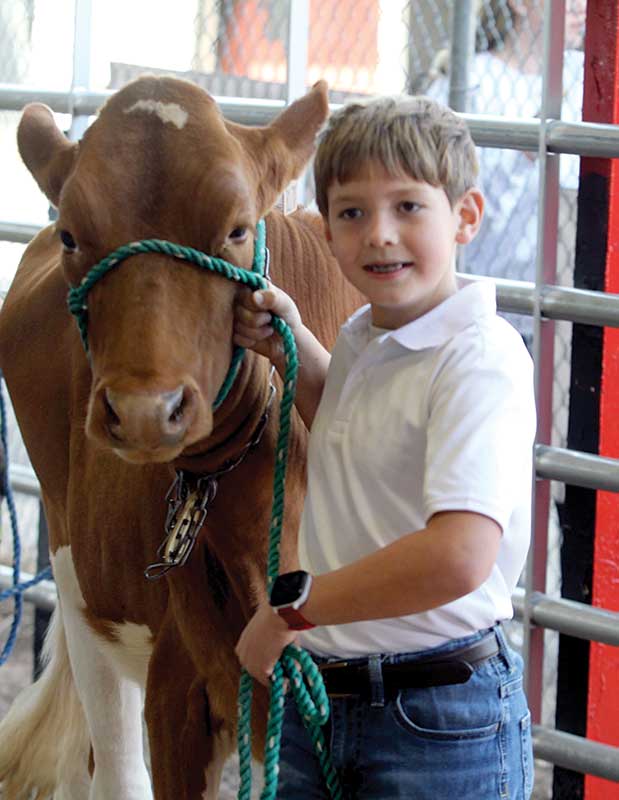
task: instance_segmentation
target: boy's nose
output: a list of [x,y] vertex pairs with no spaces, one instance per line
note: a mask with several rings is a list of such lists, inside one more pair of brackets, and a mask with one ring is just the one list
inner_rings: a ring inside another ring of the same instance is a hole
[[398,234],[397,227],[392,219],[378,214],[370,223],[367,230],[367,244],[373,247],[382,247],[398,243]]

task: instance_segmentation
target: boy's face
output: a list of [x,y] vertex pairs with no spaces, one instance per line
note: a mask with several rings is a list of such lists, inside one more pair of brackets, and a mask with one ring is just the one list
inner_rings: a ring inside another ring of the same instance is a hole
[[473,238],[479,226],[483,209],[483,198],[477,189],[470,189],[452,208],[443,188],[418,181],[403,173],[396,177],[392,176],[379,164],[372,164],[367,170],[345,183],[333,182],[328,191],[328,216],[326,222],[326,234],[332,251],[344,275],[368,300],[372,307],[372,322],[379,327],[394,329],[423,315],[456,291],[455,268],[456,243],[465,244]]

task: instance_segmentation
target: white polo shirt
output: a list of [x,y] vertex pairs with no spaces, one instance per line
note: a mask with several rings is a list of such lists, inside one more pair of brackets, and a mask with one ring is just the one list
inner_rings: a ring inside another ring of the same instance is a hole
[[342,328],[334,348],[325,387],[311,431],[308,458],[308,489],[300,528],[299,555],[302,568],[315,575],[338,569],[412,532],[423,529],[433,514],[442,511],[472,511],[494,519],[503,531],[497,560],[487,581],[475,591],[455,601],[429,611],[402,617],[315,628],[302,633],[301,645],[318,654],[345,658],[376,653],[410,652],[430,648],[490,626],[513,615],[511,596],[525,562],[530,536],[532,449],[536,423],[531,359],[517,331],[496,314],[495,287],[490,281],[461,282],[461,289],[430,312],[399,329],[372,336],[369,305],[355,313]]

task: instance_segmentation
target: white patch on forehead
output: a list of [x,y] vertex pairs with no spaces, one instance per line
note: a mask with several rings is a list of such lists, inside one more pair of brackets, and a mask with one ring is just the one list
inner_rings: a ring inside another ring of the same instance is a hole
[[164,103],[160,101],[150,100],[140,100],[124,110],[125,114],[133,113],[137,111],[143,111],[154,114],[159,117],[162,122],[167,123],[171,123],[176,126],[179,130],[184,127],[188,119],[188,112],[184,110],[181,106],[175,103]]

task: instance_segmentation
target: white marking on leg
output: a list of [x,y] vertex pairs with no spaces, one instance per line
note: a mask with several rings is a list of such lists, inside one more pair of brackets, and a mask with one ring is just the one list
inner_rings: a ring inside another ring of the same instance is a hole
[[175,103],[166,103],[159,101],[142,99],[137,101],[130,107],[124,109],[124,113],[129,114],[138,111],[144,111],[148,113],[154,114],[165,124],[170,123],[176,126],[180,131],[185,125],[189,116],[188,112],[179,105]]
[[132,681],[122,676],[111,660],[111,649],[104,647],[101,637],[97,636],[86,622],[83,613],[85,603],[78,584],[70,548],[66,546],[57,550],[52,560],[52,566],[59,590],[70,658],[75,681],[87,717],[95,763],[95,768],[89,800],[109,800],[116,797],[125,800],[153,800],[150,780],[144,763],[141,724],[143,700],[143,690]]
[[111,624],[110,630],[116,641],[100,639],[100,647],[108,656],[121,675],[128,678],[145,689],[149,661],[153,650],[153,640],[151,632],[148,626],[127,622]]
[[223,769],[227,760],[234,748],[235,744],[234,738],[231,734],[223,732],[216,736],[214,742],[212,759],[208,767],[205,771],[206,790],[202,794],[202,800],[216,800],[219,796],[219,790]]

